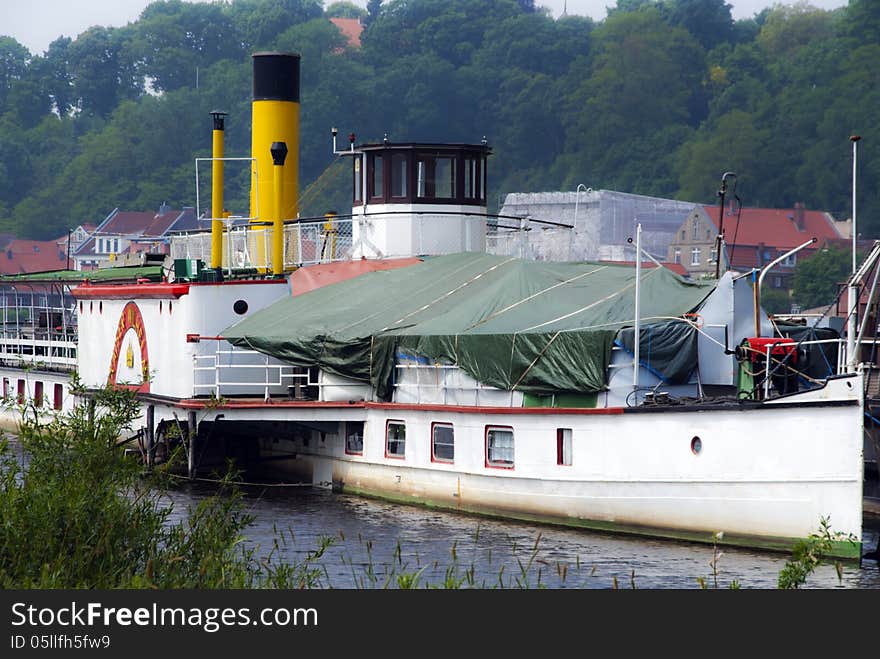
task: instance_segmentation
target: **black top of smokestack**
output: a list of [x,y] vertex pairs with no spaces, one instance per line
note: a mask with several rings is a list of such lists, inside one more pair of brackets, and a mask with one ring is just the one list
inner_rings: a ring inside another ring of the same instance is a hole
[[259,52],[253,54],[253,100],[268,100],[300,102],[300,55],[291,53]]

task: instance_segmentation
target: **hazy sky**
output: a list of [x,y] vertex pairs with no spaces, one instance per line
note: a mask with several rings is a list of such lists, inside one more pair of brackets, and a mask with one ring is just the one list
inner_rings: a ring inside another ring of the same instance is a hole
[[[0,0],[0,35],[12,36],[34,53],[43,53],[49,43],[61,35],[75,37],[92,25],[113,26],[122,26],[137,19],[144,7],[150,4],[150,0]],[[554,16],[558,16],[566,3],[568,14],[588,15],[597,21],[605,18],[607,5],[616,6],[616,0],[537,0],[536,4],[550,8]],[[774,4],[776,0],[727,0],[733,7],[732,15],[735,19],[750,17],[763,8]],[[846,5],[848,0],[809,0],[813,6],[830,9]],[[365,6],[367,0],[354,0],[357,5]],[[794,0],[786,0],[783,4],[794,4]],[[325,7],[333,0],[325,0]]]

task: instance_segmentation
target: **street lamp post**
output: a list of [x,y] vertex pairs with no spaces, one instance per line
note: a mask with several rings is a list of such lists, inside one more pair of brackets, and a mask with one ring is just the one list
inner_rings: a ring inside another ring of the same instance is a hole
[[857,144],[861,137],[854,134],[851,138],[853,152],[852,161],[852,223],[851,227],[852,237],[852,270],[853,280],[847,292],[847,356],[848,372],[854,372],[857,361],[856,351],[858,347],[855,343],[857,327],[857,321],[856,317],[858,308],[859,287],[854,277],[857,271],[857,236],[856,209],[856,186]]

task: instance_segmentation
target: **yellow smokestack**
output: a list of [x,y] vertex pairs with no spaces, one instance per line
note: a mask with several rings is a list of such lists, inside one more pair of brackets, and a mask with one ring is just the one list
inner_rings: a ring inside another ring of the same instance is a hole
[[[252,149],[251,155],[257,163],[252,176],[250,217],[257,221],[273,221],[276,216],[286,219],[297,218],[298,212],[299,97],[300,93],[300,55],[287,53],[255,53],[253,58]],[[284,142],[288,148],[289,156],[283,168],[282,193],[283,205],[279,214],[274,207],[272,144],[276,142]]]
[[224,155],[224,119],[226,113],[218,111],[211,112],[213,119],[212,146],[212,208],[211,237],[211,268],[218,269],[222,267],[223,240],[223,223],[221,219],[224,215],[224,163],[222,159]]

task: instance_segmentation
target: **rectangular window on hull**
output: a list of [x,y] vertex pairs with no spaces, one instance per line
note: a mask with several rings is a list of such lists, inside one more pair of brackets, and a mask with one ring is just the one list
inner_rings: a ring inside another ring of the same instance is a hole
[[513,469],[514,465],[514,438],[513,429],[509,427],[486,426],[486,466],[491,467]]
[[572,430],[568,428],[559,428],[557,431],[557,465],[570,466],[572,463]]
[[345,422],[345,453],[351,455],[362,455],[364,443],[364,422]]
[[63,385],[59,383],[54,384],[53,407],[56,410],[61,410],[63,405]]
[[43,407],[43,398],[44,384],[40,381],[36,381],[34,385],[34,403],[35,407]]
[[406,433],[404,421],[388,421],[386,427],[386,457],[403,458],[405,455],[405,439]]
[[453,463],[454,459],[454,429],[452,424],[438,423],[432,424],[432,461]]

